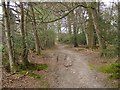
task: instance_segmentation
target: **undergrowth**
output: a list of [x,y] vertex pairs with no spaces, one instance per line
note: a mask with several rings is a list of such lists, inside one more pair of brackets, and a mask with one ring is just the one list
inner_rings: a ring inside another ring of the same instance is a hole
[[16,67],[18,71],[27,70],[33,71],[38,70],[36,71],[45,70],[48,68],[47,64],[29,64],[27,67],[22,64],[21,64]]
[[21,64],[16,67],[18,71],[16,72],[19,74],[23,75],[27,75],[36,79],[42,80],[41,79],[44,77],[42,75],[36,74],[31,71],[35,71],[46,70],[48,68],[47,64],[30,64],[26,67],[23,65]]
[[107,73],[111,75],[107,78],[112,79],[120,79],[120,63],[115,63],[113,64],[100,66],[98,66],[91,64],[89,64],[91,70],[96,69],[96,71],[104,73]]
[[116,47],[117,46],[108,46],[107,48],[102,51],[102,52],[105,58],[106,57],[108,59],[114,58],[117,57],[118,53],[118,51]]
[[[29,76],[34,78],[35,79],[39,79],[40,81],[43,77],[44,76],[40,75],[30,72],[25,71],[22,71],[18,72],[18,74],[25,75],[26,75],[26,74]],[[27,74],[27,73],[28,73],[29,74]]]
[[120,79],[120,63],[115,63],[113,64],[101,66],[98,68],[97,67],[97,71],[110,74],[109,79]]

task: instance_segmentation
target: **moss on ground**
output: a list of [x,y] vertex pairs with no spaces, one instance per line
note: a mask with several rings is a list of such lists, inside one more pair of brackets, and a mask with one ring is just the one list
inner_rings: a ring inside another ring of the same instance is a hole
[[43,70],[47,70],[48,66],[47,64],[30,64],[26,67],[22,64],[21,64],[16,67],[18,71],[26,70],[30,71],[28,70],[32,71],[36,71],[37,70],[38,71]]
[[98,67],[97,70],[97,71],[110,74],[109,79],[120,79],[120,63],[116,63],[114,64],[106,65]]
[[18,74],[23,75],[27,75],[35,79],[38,79],[40,80],[44,77],[42,75],[36,74],[32,72],[25,71],[21,71],[19,72],[18,73]]
[[47,64],[30,64],[26,67],[23,65],[21,64],[16,67],[18,71],[17,73],[23,75],[27,75],[36,79],[42,80],[41,79],[44,77],[42,75],[36,74],[31,71],[35,71],[46,70],[48,68]]
[[115,63],[113,64],[105,65],[101,66],[97,66],[93,64],[89,64],[91,70],[95,69],[95,70],[99,72],[106,73],[110,74],[111,75],[107,78],[112,79],[120,79],[120,63]]
[[97,67],[95,65],[91,64],[89,64],[91,70],[95,69]]

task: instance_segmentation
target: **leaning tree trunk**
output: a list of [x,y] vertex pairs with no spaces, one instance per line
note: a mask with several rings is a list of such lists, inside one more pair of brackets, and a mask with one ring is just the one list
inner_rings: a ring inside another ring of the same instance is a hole
[[8,10],[6,6],[5,2],[1,3],[3,4],[3,9],[4,17],[5,31],[6,39],[7,47],[9,58],[10,69],[13,74],[16,70],[15,67],[15,66],[13,54],[12,40],[11,42],[12,39],[11,38],[10,28],[9,17]]
[[35,49],[37,54],[41,54],[40,53],[39,41],[38,34],[36,26],[36,22],[35,17],[34,10],[31,3],[30,2],[30,7],[32,12],[32,16],[33,22],[32,21],[34,34],[35,44]]
[[93,3],[91,4],[93,7],[91,10],[93,22],[97,36],[100,48],[101,52],[101,56],[103,56],[103,50],[106,49],[106,45],[104,39],[104,38],[101,34],[100,25],[98,24],[100,24],[99,20],[99,16],[97,12],[95,4],[97,3]]
[[28,51],[26,45],[25,31],[24,28],[24,11],[23,4],[24,3],[20,2],[21,10],[21,17],[20,22],[21,20],[20,26],[22,39],[22,50],[23,48],[22,53],[22,58],[23,64],[27,67],[29,63],[28,58]]

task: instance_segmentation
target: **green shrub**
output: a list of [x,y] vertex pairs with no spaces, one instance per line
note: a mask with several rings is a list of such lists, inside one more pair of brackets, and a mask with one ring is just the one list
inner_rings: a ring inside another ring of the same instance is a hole
[[50,30],[40,31],[38,33],[40,40],[41,44],[40,42],[41,46],[45,46],[42,48],[49,48],[53,46],[54,46],[56,37],[56,34],[54,30],[48,29]]
[[[20,55],[22,51],[22,45],[23,47],[22,42],[22,40],[21,35],[16,33],[14,36],[14,45],[15,53],[19,55]],[[26,38],[27,48],[29,49],[33,49],[35,47],[34,42],[34,38],[32,34],[28,33],[28,36]]]
[[64,33],[60,33],[62,34],[59,34],[58,39],[58,41],[62,43],[71,44],[72,42],[71,43],[72,35]]
[[22,40],[21,35],[16,33],[13,38],[14,38],[14,45],[15,53],[19,55],[21,54],[22,50]]
[[111,74],[109,78],[112,79],[120,79],[120,63],[114,63],[116,64],[107,65],[99,67],[97,70],[104,73],[108,73]]
[[77,35],[77,40],[78,44],[83,45],[87,44],[86,43],[86,38],[84,33],[81,33]]
[[103,55],[108,58],[113,58],[117,57],[117,52],[118,52],[116,47],[114,46],[110,46],[112,47],[107,47],[107,48],[103,50]]
[[[73,44],[74,42],[74,35],[72,33],[72,35],[65,33],[61,33],[58,37],[58,41],[64,43],[69,44]],[[77,35],[77,40],[78,44],[85,45],[86,44],[86,40],[85,35],[84,33],[81,33]]]

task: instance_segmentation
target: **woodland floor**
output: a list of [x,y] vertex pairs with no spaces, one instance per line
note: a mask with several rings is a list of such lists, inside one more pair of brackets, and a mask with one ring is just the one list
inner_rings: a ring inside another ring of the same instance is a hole
[[101,59],[97,50],[95,51],[89,50],[82,48],[74,48],[71,46],[58,44],[57,46],[52,49],[47,50],[43,51],[42,55],[40,56],[38,56],[32,53],[29,54],[29,60],[34,63],[44,64],[48,64],[48,68],[47,70],[35,71],[35,73],[45,76],[40,80],[38,80],[28,76],[23,76],[18,74],[10,75],[3,70],[3,77],[2,82],[3,87],[7,87],[24,88],[113,88],[113,84],[118,82],[115,80],[107,80],[108,74],[101,73],[96,71],[95,69],[91,69],[90,64],[95,64],[99,66],[105,64],[110,62],[108,62]]

